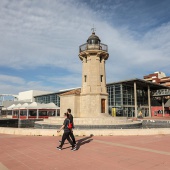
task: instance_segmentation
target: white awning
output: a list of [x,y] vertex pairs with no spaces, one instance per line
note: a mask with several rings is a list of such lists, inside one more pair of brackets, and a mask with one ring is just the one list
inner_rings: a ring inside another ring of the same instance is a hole
[[25,109],[30,109],[28,110],[33,109],[59,109],[61,108],[57,106],[53,103],[47,103],[49,104],[41,103],[34,102],[30,104],[26,103],[25,103],[21,105],[20,103],[16,105],[14,104],[8,107],[7,109],[9,110],[13,110],[14,108],[14,110]]
[[20,104],[15,105],[12,109],[20,109],[21,104],[19,103]]
[[15,107],[17,105],[13,104],[11,106],[7,107],[8,110],[12,110],[14,106]]
[[20,106],[20,109],[27,109],[27,108],[29,104],[28,103],[24,103],[24,104]]

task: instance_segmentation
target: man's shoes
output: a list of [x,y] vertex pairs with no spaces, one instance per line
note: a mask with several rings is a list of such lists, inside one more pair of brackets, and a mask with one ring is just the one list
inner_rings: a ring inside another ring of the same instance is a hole
[[58,150],[62,150],[62,147],[60,146],[57,147]]
[[76,151],[77,149],[77,147],[75,146],[71,148],[72,151]]

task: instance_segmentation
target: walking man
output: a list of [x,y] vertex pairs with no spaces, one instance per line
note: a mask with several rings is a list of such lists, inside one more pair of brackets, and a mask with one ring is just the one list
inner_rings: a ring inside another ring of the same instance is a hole
[[57,148],[58,150],[62,150],[62,146],[63,146],[66,139],[68,140],[72,147],[71,151],[72,150],[75,151],[76,149],[76,147],[72,140],[70,139],[70,135],[72,130],[68,128],[69,122],[70,122],[68,113],[64,113],[64,115],[65,119],[63,124],[59,130],[57,131],[58,133],[63,129],[64,129],[64,133],[63,134],[61,143]]
[[[71,109],[69,109],[71,108],[67,109],[68,117],[70,119],[70,123],[72,123],[74,129],[74,126],[73,117],[71,113]],[[71,130],[70,136],[72,140],[74,145],[76,145],[76,143],[74,135],[72,129]]]

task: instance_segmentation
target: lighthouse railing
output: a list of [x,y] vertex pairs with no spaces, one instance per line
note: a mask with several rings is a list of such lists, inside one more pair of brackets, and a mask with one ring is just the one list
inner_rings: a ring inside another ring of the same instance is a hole
[[79,52],[82,52],[86,50],[99,50],[106,51],[107,53],[108,49],[108,46],[104,44],[100,43],[101,44],[92,44],[84,43],[86,44],[81,44],[83,45],[79,46]]

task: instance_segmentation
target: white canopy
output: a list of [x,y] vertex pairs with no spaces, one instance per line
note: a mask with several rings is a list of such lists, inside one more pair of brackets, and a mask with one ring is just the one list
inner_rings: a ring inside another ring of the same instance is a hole
[[53,103],[47,103],[49,104],[45,104],[47,109],[59,109],[61,108],[57,106]]
[[21,105],[20,103],[16,105],[11,109],[19,109]]
[[28,103],[25,103],[21,105],[20,108],[21,109],[27,109],[28,105]]
[[7,109],[10,110],[16,109],[15,110],[19,109],[17,110],[22,109],[59,109],[61,108],[57,106],[53,103],[49,103],[47,104],[34,102],[30,104],[26,103],[25,103],[21,105],[20,103],[16,105],[14,104],[8,107]]
[[42,104],[35,102],[32,103],[27,106],[28,109],[39,109],[39,106]]
[[15,107],[17,105],[13,104],[11,106],[7,107],[8,110],[12,110],[14,106]]

